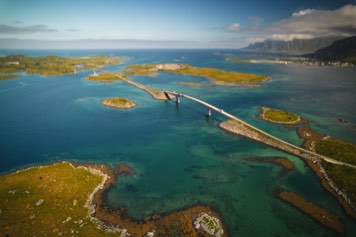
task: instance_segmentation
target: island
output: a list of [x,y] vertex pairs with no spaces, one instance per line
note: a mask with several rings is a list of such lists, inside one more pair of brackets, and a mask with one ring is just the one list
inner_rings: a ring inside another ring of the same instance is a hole
[[134,74],[137,75],[155,76],[159,71],[164,72],[175,73],[185,75],[190,75],[203,77],[213,81],[214,83],[221,84],[232,84],[255,85],[257,83],[265,81],[269,79],[268,76],[237,72],[229,72],[214,68],[207,68],[195,67],[185,64],[149,64],[145,65],[131,65],[127,66],[128,69],[121,72],[126,75]]
[[299,116],[293,113],[277,109],[274,109],[266,107],[260,107],[260,112],[258,116],[261,120],[267,121],[273,123],[289,125],[297,125],[295,124],[305,123],[305,121]]
[[79,164],[63,161],[58,163],[41,166],[32,167],[12,173],[0,176],[0,224],[3,236],[117,236],[121,237],[134,236],[183,236],[226,237],[227,233],[218,213],[208,206],[198,205],[183,210],[179,210],[165,215],[155,214],[146,217],[141,220],[134,220],[129,218],[124,207],[113,209],[106,202],[106,193],[121,175],[130,175],[135,172],[129,167],[120,165],[115,169],[99,164]]
[[334,231],[338,234],[342,236],[345,231],[344,226],[338,218],[328,211],[312,203],[295,193],[286,191],[276,191],[275,194],[277,196],[282,200],[289,203],[303,212],[317,221],[321,224]]
[[95,70],[108,65],[112,65],[120,63],[120,57],[108,57],[104,56],[94,57],[68,58],[56,56],[36,57],[32,57],[24,55],[7,55],[9,56],[0,57],[0,73],[25,72],[29,74],[38,74],[48,76],[71,74],[73,74],[81,70],[86,70],[91,69]]
[[103,105],[111,108],[124,109],[129,109],[136,106],[138,104],[134,103],[134,102],[122,97],[114,97],[116,98],[111,98],[103,100],[101,102]]

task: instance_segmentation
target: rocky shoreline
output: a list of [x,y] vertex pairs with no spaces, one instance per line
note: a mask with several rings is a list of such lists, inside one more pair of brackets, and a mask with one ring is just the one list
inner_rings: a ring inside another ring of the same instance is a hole
[[[248,138],[279,149],[302,158],[312,169],[319,177],[324,188],[325,188],[335,196],[339,202],[344,208],[349,215],[356,218],[356,210],[351,202],[347,196],[333,184],[331,180],[327,175],[320,162],[322,162],[315,156],[313,156],[295,149],[292,147],[279,143],[276,141],[243,124],[238,121],[233,120],[229,120],[219,124],[219,127],[225,130],[234,134],[240,135]],[[307,143],[311,146],[312,142]],[[309,145],[306,145],[307,150]]]
[[224,226],[221,223],[221,230],[218,235],[213,235],[206,231],[195,228],[194,223],[198,217],[202,215],[202,213],[207,213],[212,217],[221,220],[221,218],[219,214],[211,208],[207,206],[200,205],[170,213],[166,215],[155,214],[150,216],[146,216],[143,220],[137,221],[131,219],[127,217],[125,208],[120,208],[114,209],[109,206],[106,201],[106,195],[108,191],[116,181],[115,177],[118,175],[129,175],[133,174],[133,170],[126,166],[119,166],[117,169],[113,170],[106,166],[102,165],[95,165],[87,164],[83,165],[89,169],[96,170],[100,175],[104,174],[104,182],[93,193],[92,198],[90,197],[89,205],[91,209],[90,213],[92,218],[93,218],[102,225],[101,226],[107,230],[116,232],[121,231],[121,236],[171,236],[173,232],[177,235],[186,236],[206,236],[227,236],[227,232]]

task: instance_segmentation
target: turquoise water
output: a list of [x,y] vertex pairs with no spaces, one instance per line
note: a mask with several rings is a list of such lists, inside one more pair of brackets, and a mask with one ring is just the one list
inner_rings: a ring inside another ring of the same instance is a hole
[[[147,93],[122,82],[106,84],[82,80],[92,71],[83,71],[75,75],[52,77],[24,74],[21,79],[0,81],[0,172],[5,173],[28,166],[63,160],[104,163],[113,166],[123,163],[135,168],[135,175],[119,179],[118,184],[109,191],[108,200],[113,207],[123,206],[128,207],[128,215],[136,220],[153,213],[166,213],[198,204],[210,205],[221,214],[230,236],[333,236],[334,234],[294,208],[275,198],[272,193],[277,187],[294,191],[327,209],[342,219],[346,226],[347,236],[356,236],[356,224],[344,212],[333,197],[320,186],[318,178],[298,158],[243,138],[225,133],[216,126],[225,119],[215,113],[210,121],[205,118],[205,109],[196,103],[182,99],[179,109],[173,102],[163,102],[152,99]],[[175,62],[223,69],[257,73],[271,76],[272,80],[259,87],[229,87],[212,85],[204,78],[163,73],[154,78],[138,76],[132,79],[151,87],[182,92],[207,101],[276,136],[298,145],[302,143],[294,130],[257,120],[258,106],[266,106],[288,110],[302,115],[316,131],[356,142],[355,126],[356,68],[306,67],[298,65],[251,64],[226,62],[223,55],[215,55],[209,50],[108,51],[0,51],[0,54],[22,53],[37,56],[53,54],[64,56],[121,55],[130,57],[123,64],[104,68],[110,71],[121,70],[126,64]],[[127,111],[120,111],[103,107],[99,104],[102,99],[116,96],[124,96],[138,103],[137,107]],[[254,158],[284,156],[296,164],[296,169],[285,176],[279,176],[281,168],[271,164],[255,163]],[[183,81],[204,83],[204,87],[188,87],[178,84]],[[348,123],[342,125],[337,118],[347,119]],[[225,52],[240,56],[238,51]]]

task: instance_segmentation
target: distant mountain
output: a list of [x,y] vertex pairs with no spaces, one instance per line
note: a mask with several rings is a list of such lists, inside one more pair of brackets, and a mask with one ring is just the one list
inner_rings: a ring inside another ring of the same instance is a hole
[[313,53],[318,50],[325,47],[329,46],[334,42],[342,38],[343,37],[329,37],[325,38],[303,39],[295,39],[290,41],[270,40],[266,40],[262,42],[258,42],[253,44],[250,44],[248,47],[241,49],[245,51],[264,52],[276,52],[280,53],[299,54],[306,54]]
[[315,59],[326,61],[334,61],[351,62],[356,63],[356,36],[355,36],[347,38],[336,41],[329,46],[322,49],[317,50],[315,53],[310,55],[310,57],[317,58]]

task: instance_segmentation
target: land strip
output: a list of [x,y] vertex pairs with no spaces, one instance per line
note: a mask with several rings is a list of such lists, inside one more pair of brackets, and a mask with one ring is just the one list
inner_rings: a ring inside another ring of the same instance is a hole
[[276,192],[276,195],[281,199],[289,203],[303,212],[314,219],[321,224],[334,231],[338,234],[342,236],[342,234],[343,236],[345,231],[344,226],[340,220],[335,216],[331,213],[324,209],[308,201],[302,197],[294,193],[285,191],[279,191],[281,192]]

